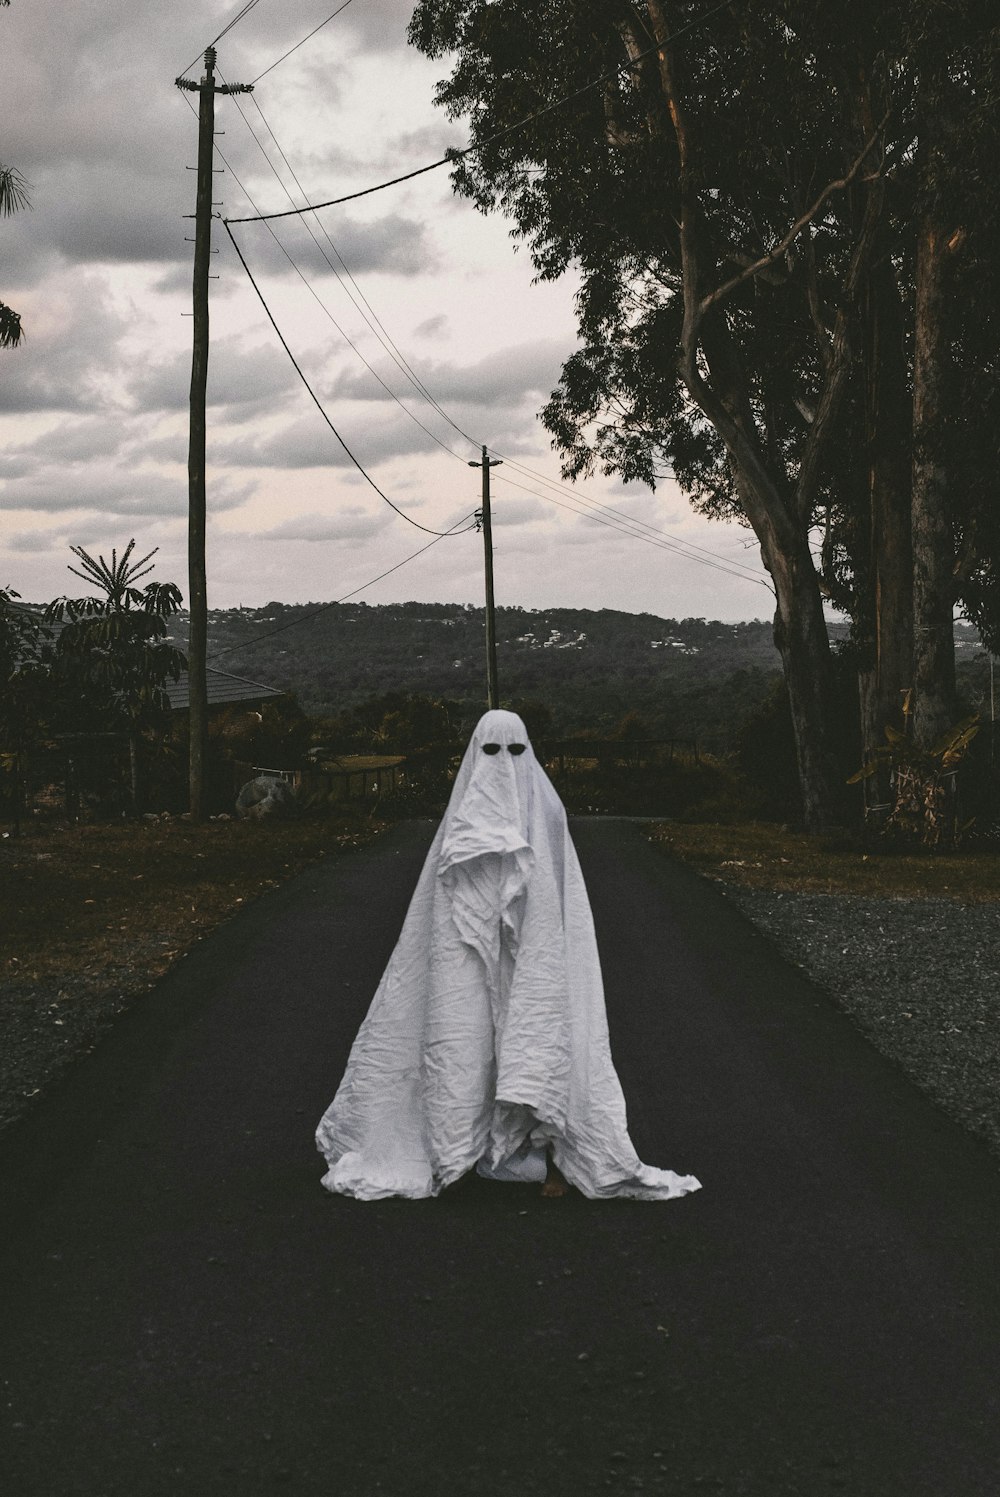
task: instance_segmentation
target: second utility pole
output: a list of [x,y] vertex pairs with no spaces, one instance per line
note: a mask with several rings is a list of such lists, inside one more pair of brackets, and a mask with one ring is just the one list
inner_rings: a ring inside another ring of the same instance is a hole
[[490,498],[490,468],[501,465],[501,460],[489,460],[486,445],[482,445],[482,462],[469,461],[469,466],[482,468],[482,506],[480,515],[484,539],[486,595],[487,690],[488,707],[492,710],[499,707],[493,575],[493,559]]
[[213,198],[214,94],[249,92],[253,85],[216,85],[214,73],[217,52],[210,46],[204,54],[205,73],[199,84],[179,77],[176,86],[200,94],[193,292],[193,343],[190,393],[188,558],[189,562],[189,620],[188,663],[189,707],[189,807],[192,820],[199,821],[204,818],[208,739],[207,672],[206,477],[206,401],[209,346],[209,276]]

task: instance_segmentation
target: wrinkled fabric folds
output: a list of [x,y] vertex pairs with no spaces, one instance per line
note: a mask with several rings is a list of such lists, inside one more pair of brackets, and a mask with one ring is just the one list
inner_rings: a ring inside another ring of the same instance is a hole
[[522,721],[514,714],[493,710],[480,719],[460,767],[448,806],[422,870],[394,951],[351,1051],[344,1078],[317,1131],[317,1143],[329,1166],[322,1183],[331,1191],[366,1199],[434,1196],[472,1168],[496,1180],[544,1180],[546,1149],[567,1180],[588,1197],[672,1198],[700,1188],[697,1179],[642,1164],[628,1136],[624,1097],[611,1058],[601,975],[589,901],[560,800],[532,751]]

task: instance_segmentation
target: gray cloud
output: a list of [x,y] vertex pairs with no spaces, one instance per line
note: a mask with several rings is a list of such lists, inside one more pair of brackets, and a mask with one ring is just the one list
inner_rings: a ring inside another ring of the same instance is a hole
[[[435,122],[401,134],[395,137],[390,144],[391,155],[386,160],[413,161],[428,165],[443,158],[449,149],[462,150],[468,143],[467,132],[460,132],[456,126],[448,121],[442,112],[439,122]],[[450,169],[441,166],[442,173]]]
[[6,538],[5,545],[7,550],[20,553],[32,554],[49,550],[56,543],[61,539],[62,533],[34,529],[14,533]]
[[35,468],[39,460],[47,463],[60,462],[74,463],[113,456],[121,444],[121,429],[98,417],[64,422],[32,440],[9,449],[6,454],[0,453],[0,475],[7,477],[20,476],[28,467]]
[[[22,481],[6,483],[0,496],[0,506],[9,511],[66,512],[87,509],[109,517],[144,517],[152,519],[185,516],[189,507],[186,477],[173,478],[140,469],[131,473],[105,472],[62,473],[43,470]],[[256,487],[251,483],[236,483],[222,477],[210,483],[210,507],[214,513],[237,508],[248,499]]]
[[433,316],[420,323],[414,330],[414,338],[433,340],[445,336],[449,329],[450,323],[446,314],[441,313]]
[[[413,0],[367,0],[362,4],[350,5],[297,51],[268,77],[285,83],[303,72],[318,75],[313,81],[333,89],[346,52],[373,53],[398,51],[405,47],[406,30],[413,10]],[[220,44],[228,60],[227,77],[249,82],[329,17],[332,7],[323,0],[311,0],[306,4],[266,8],[250,14]],[[205,46],[240,7],[235,3],[217,7],[213,18],[192,24],[199,8],[191,3],[181,7],[191,19],[183,30],[188,39],[186,61]],[[333,52],[341,61],[332,67],[322,57]],[[199,76],[200,61],[187,76]]]
[[[210,350],[207,401],[211,408],[227,408],[238,420],[258,411],[280,407],[281,399],[299,386],[298,378],[284,351],[277,346],[247,345],[241,337],[214,339]],[[169,359],[132,376],[128,385],[129,398],[136,410],[151,411],[187,410],[191,375],[191,353],[187,348],[179,350]]]
[[[134,533],[147,550],[161,538],[171,557],[183,557],[190,324],[176,314],[190,306],[191,234],[196,128],[190,102],[172,82],[234,14],[241,0],[177,0],[169,7],[100,0],[59,8],[16,0],[0,17],[5,66],[2,158],[20,167],[32,185],[32,210],[0,223],[0,294],[26,316],[27,343],[0,360],[2,512],[7,513],[13,571],[41,578],[46,555],[62,580],[69,542],[107,552]],[[381,528],[409,531],[372,493],[313,410],[284,354],[263,327],[224,233],[217,227],[213,293],[220,306],[210,368],[210,509],[229,518],[213,529],[214,570],[234,596],[283,597],[327,585],[321,543],[379,550]],[[474,436],[553,471],[532,412],[555,383],[566,348],[541,340],[546,328],[567,323],[549,292],[531,303],[515,288],[509,314],[470,331],[472,291],[498,300],[517,279],[508,275],[501,224],[494,242],[451,221],[471,208],[448,194],[446,168],[409,186],[324,213],[324,221],[354,275],[399,276],[408,298],[385,311],[391,333],[406,337],[432,392]],[[429,106],[434,80],[447,69],[408,50],[403,36],[414,0],[359,0],[261,82],[255,95],[312,199],[368,186],[437,158],[464,130]],[[293,346],[322,393],[334,388],[341,403],[329,410],[367,468],[399,458],[384,486],[395,502],[448,519],[475,506],[479,474],[420,460],[436,448],[359,366],[349,371],[335,333],[262,227],[236,230],[252,268],[294,302],[305,346]],[[608,544],[608,531],[515,490],[510,498],[497,481],[498,543],[517,559],[508,572],[567,589],[601,574],[588,550],[553,574],[542,540],[556,520],[570,545]],[[297,0],[294,5],[259,5],[219,44],[225,77],[248,82],[334,8],[324,0]],[[282,208],[285,200],[231,99],[218,101],[219,146],[263,208]],[[339,319],[344,299],[300,222],[282,221],[276,229]],[[286,521],[290,495],[304,486],[293,474],[311,467],[312,515]],[[462,574],[437,561],[428,558],[440,597],[463,587]],[[476,456],[413,396],[413,410],[462,455]],[[244,195],[231,176],[219,176],[217,193],[227,213],[240,214]],[[285,170],[252,99],[241,105],[275,163]],[[258,509],[275,528],[249,538],[224,527],[256,525]],[[38,437],[39,420],[17,424],[21,413],[51,413],[51,432]],[[499,327],[512,346],[490,353]],[[238,508],[254,495],[253,519]],[[385,377],[404,394],[396,371]]]
[[[473,364],[464,367],[449,362],[415,361],[414,366],[421,380],[435,398],[441,401],[457,401],[467,405],[508,405],[549,393],[556,383],[566,350],[563,344],[547,339],[498,350]],[[352,372],[341,374],[334,383],[332,394],[340,398],[367,400],[380,398],[370,376]]]
[[316,542],[339,541],[363,541],[371,538],[388,527],[392,519],[391,512],[381,504],[377,510],[365,509],[357,505],[352,505],[332,515],[311,514],[290,518],[271,530],[257,533],[254,538],[278,540]]
[[347,29],[351,31],[362,49],[371,52],[395,51],[405,46],[407,28],[414,8],[413,0],[372,0],[372,3],[351,7],[343,14]]
[[551,508],[535,496],[511,497],[501,490],[496,497],[493,512],[493,523],[500,528],[513,527],[540,520],[551,519]]
[[[254,276],[294,275],[296,264],[311,282],[321,282],[332,275],[343,275],[345,266],[353,275],[381,273],[413,277],[435,269],[439,263],[439,255],[424,225],[416,220],[393,212],[368,222],[339,215],[325,227],[329,241],[313,218],[279,220],[272,225],[278,240],[261,224],[232,225],[236,238]],[[243,275],[223,235],[218,242],[237,273]]]
[[5,233],[5,260],[9,267],[7,273],[19,284],[35,284],[60,260],[75,264],[154,262],[183,262],[190,259],[192,247],[184,242],[189,229],[181,215],[189,207],[178,189],[177,175],[142,164],[111,161],[81,164],[69,161],[42,170],[32,193],[33,212],[20,215]]
[[[220,466],[233,467],[302,469],[309,468],[353,468],[353,463],[316,413],[272,432],[254,438],[237,436],[217,441],[212,446],[212,461]],[[391,417],[374,428],[367,411],[363,422],[346,423],[344,437],[358,461],[367,469],[390,458],[434,450],[435,445],[423,431],[403,418],[394,421]]]
[[128,329],[127,320],[114,308],[105,286],[95,275],[83,275],[76,281],[71,295],[65,287],[43,287],[21,306],[27,334],[22,345],[4,356],[0,386],[0,415],[38,411],[79,411],[112,410],[119,404],[114,384],[121,364],[118,344]]

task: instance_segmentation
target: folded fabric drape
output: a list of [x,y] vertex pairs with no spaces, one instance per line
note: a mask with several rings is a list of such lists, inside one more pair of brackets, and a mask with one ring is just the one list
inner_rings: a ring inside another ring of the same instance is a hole
[[697,1179],[641,1163],[629,1138],[624,1098],[611,1056],[601,974],[590,904],[561,801],[530,746],[523,722],[513,713],[491,710],[479,721],[462,761],[445,814],[426,860],[394,951],[351,1051],[343,1081],[317,1129],[317,1143],[329,1166],[322,1183],[331,1191],[366,1199],[434,1196],[471,1169],[498,1180],[544,1180],[546,1151],[569,1182],[589,1197],[673,1198],[701,1188]]

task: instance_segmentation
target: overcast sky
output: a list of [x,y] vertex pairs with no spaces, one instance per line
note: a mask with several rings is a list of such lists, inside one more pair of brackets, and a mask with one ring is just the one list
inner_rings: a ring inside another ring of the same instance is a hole
[[[134,536],[143,553],[159,546],[155,576],[186,588],[187,409],[190,372],[192,227],[197,99],[173,84],[242,5],[190,0],[80,0],[70,7],[15,0],[0,15],[4,84],[0,113],[0,162],[17,167],[30,184],[31,211],[0,221],[0,298],[21,313],[27,337],[20,349],[0,352],[0,583],[38,602],[79,587],[66,568],[71,543],[108,554]],[[655,492],[602,479],[560,488],[558,459],[537,416],[575,342],[572,278],[533,287],[530,263],[500,218],[485,219],[451,192],[446,169],[315,217],[233,228],[290,347],[352,451],[392,501],[426,527],[446,528],[477,508],[481,474],[467,465],[483,442],[508,459],[493,475],[497,603],[529,607],[572,606],[734,619],[769,617],[773,606],[750,532],[701,520],[669,481]],[[209,606],[333,600],[356,589],[432,540],[386,506],[344,455],[283,352],[220,225],[216,225],[208,415]],[[447,65],[423,60],[404,40],[410,0],[353,0],[343,12],[260,81],[252,96],[217,100],[218,144],[231,168],[216,178],[226,216],[278,210],[303,201],[291,169],[311,202],[341,195],[433,161],[465,136],[431,101]],[[251,82],[330,13],[334,0],[262,0],[217,46],[222,77]],[[475,532],[444,540],[359,596],[368,601],[482,601],[482,541]],[[585,516],[604,503],[650,527],[651,545]],[[441,410],[415,389],[402,364],[414,372]]]

